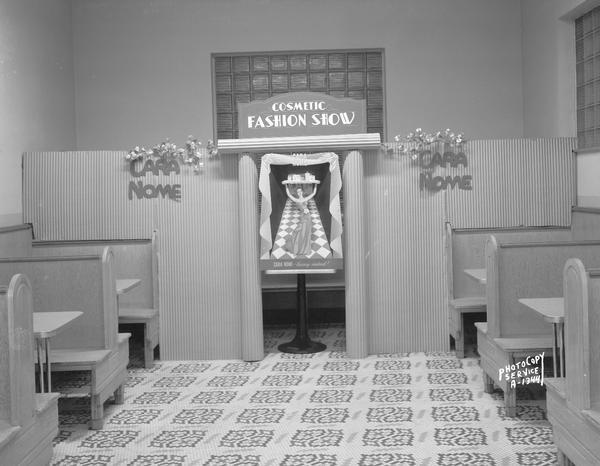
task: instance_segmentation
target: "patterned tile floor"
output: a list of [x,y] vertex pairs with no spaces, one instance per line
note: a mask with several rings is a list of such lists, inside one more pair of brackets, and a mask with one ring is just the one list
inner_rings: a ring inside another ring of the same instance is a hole
[[[453,353],[380,354],[357,360],[347,358],[344,352],[345,334],[342,326],[325,326],[312,330],[311,337],[328,345],[327,351],[309,356],[278,353],[277,345],[292,338],[294,331],[281,328],[265,329],[265,346],[268,353],[263,361],[252,363],[235,360],[209,361],[157,361],[153,369],[130,367],[124,405],[106,404],[104,429],[97,431],[87,430],[87,399],[61,399],[59,412],[60,431],[54,442],[53,466],[148,465],[221,465],[225,466],[277,465],[281,466],[344,465],[555,465],[556,456],[551,427],[546,419],[543,399],[527,399],[527,392],[519,393],[518,418],[505,417],[501,392],[490,395],[483,393],[480,367],[476,358],[457,359]],[[134,365],[140,366],[138,349],[132,348]]]

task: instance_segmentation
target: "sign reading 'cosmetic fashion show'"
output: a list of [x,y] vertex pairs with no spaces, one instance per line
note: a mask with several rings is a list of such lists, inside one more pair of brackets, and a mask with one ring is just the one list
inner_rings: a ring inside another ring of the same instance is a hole
[[366,105],[364,100],[358,100],[347,98],[336,98],[323,93],[297,92],[277,95],[266,100],[238,104],[238,126],[240,138],[274,137],[324,135],[354,134],[366,132]]

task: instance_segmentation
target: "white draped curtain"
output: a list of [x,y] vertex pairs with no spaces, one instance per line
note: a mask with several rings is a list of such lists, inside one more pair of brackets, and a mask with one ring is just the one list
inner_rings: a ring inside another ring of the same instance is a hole
[[271,221],[272,207],[270,184],[271,165],[307,166],[328,163],[330,178],[329,212],[331,216],[331,228],[329,236],[329,244],[334,258],[342,258],[342,225],[340,201],[341,177],[337,153],[329,152],[324,153],[306,154],[298,154],[290,155],[269,153],[262,157],[259,179],[259,189],[262,195],[262,204],[259,229],[261,241],[260,248],[260,259],[269,259],[269,255],[272,248],[272,241]]

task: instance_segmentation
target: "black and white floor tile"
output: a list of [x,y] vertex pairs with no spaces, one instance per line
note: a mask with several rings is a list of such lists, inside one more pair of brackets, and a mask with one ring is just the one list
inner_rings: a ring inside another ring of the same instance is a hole
[[152,369],[130,367],[124,405],[106,404],[104,429],[97,431],[87,430],[88,407],[86,399],[61,399],[59,412],[60,428],[54,443],[53,466],[156,465],[244,466],[263,465],[283,466],[418,465],[531,465],[540,466],[556,464],[556,451],[543,400],[520,393],[517,419],[505,416],[502,393],[484,394],[481,372],[476,358],[457,359],[453,352],[372,355],[363,359],[348,359],[344,351],[345,337],[343,326],[325,326],[313,330],[311,337],[328,345],[327,350],[318,354],[296,355],[277,352],[277,345],[294,337],[292,329],[265,329],[266,359],[255,363],[231,360],[217,361],[157,361]]

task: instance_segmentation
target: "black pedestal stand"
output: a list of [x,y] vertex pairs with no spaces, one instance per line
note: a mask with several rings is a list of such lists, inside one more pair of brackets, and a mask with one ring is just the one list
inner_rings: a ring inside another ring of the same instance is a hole
[[281,352],[297,354],[307,354],[320,352],[326,350],[326,345],[322,343],[312,341],[308,335],[308,312],[306,294],[306,283],[305,274],[297,274],[297,320],[296,335],[292,341],[279,345],[278,348]]

